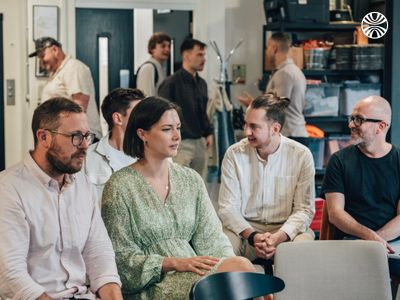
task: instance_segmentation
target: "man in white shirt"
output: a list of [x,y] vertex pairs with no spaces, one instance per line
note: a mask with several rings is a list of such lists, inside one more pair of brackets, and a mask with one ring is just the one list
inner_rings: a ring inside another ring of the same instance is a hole
[[148,52],[151,56],[146,62],[141,65],[137,72],[137,82],[136,87],[144,92],[147,97],[152,96],[158,96],[158,89],[160,85],[166,78],[165,72],[163,67],[165,63],[170,57],[171,38],[165,33],[161,32],[155,32],[149,40],[148,45]]
[[223,223],[224,229],[232,244],[236,254],[246,256],[251,260],[258,258],[269,259],[274,255],[276,248],[280,243],[292,240],[314,239],[314,235],[309,226],[314,215],[314,199],[315,195],[314,178],[315,171],[312,155],[309,149],[297,142],[287,138],[280,134],[285,118],[285,111],[288,104],[288,99],[278,97],[273,94],[266,94],[256,98],[250,105],[246,112],[244,132],[247,137],[229,148],[226,153],[222,165],[221,185],[219,196],[219,215]]
[[72,100],[80,105],[87,114],[91,131],[96,134],[97,139],[102,137],[99,112],[96,104],[94,84],[90,70],[84,63],[67,55],[63,52],[61,43],[50,37],[43,37],[35,40],[35,51],[28,56],[31,57],[38,56],[41,66],[47,70],[50,74],[48,81],[42,92],[41,98],[42,102],[54,97],[63,97]]
[[139,89],[129,89],[117,88],[108,94],[102,103],[101,109],[103,116],[107,123],[109,128],[109,133],[105,136],[97,143],[91,145],[88,150],[85,162],[84,171],[87,175],[89,179],[96,187],[99,201],[101,201],[102,193],[105,184],[113,173],[124,167],[136,162],[136,158],[126,155],[123,151],[123,142],[127,124],[132,110],[141,100],[145,98],[144,94]]
[[[36,108],[32,122],[35,146],[22,162],[0,173],[0,298],[9,299],[37,299],[41,300],[70,298],[116,300],[122,299],[120,287],[121,283],[118,275],[113,248],[100,214],[95,191],[85,175],[80,171],[89,145],[94,140],[94,134],[90,132],[86,114],[78,104],[65,98],[55,98],[45,102]],[[85,284],[88,278],[90,288]]]

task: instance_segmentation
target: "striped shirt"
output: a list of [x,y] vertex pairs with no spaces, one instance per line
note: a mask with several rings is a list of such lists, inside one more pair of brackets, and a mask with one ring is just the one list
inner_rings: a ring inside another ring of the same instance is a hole
[[309,149],[299,143],[281,135],[280,145],[276,152],[268,156],[268,161],[261,159],[254,148],[249,145],[247,138],[231,146],[226,153],[222,165],[221,185],[219,196],[219,215],[225,227],[238,234],[251,226],[248,221],[260,222],[266,224],[282,224],[281,230],[289,236],[291,240],[297,235],[306,231],[311,223],[315,211],[314,204],[315,193],[314,184],[315,170],[312,155]]

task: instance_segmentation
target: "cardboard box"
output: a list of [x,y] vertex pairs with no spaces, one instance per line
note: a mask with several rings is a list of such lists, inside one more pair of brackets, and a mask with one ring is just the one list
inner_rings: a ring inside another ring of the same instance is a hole
[[291,47],[289,50],[289,55],[293,60],[296,65],[301,69],[305,68],[304,67],[304,52],[302,47]]
[[[291,47],[289,50],[289,55],[293,60],[296,65],[301,69],[304,69],[304,52],[302,47]],[[267,54],[267,50],[265,47],[265,54],[264,52],[265,59],[264,70],[269,71],[273,70],[273,68],[269,62],[269,58]]]

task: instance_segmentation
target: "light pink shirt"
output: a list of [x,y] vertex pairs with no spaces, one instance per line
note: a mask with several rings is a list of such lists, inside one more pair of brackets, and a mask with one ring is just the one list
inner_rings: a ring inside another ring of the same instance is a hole
[[[0,173],[0,298],[27,299],[35,299],[45,292],[51,297],[55,299],[86,295],[86,299],[95,299],[94,293],[104,284],[112,282],[120,284],[120,280],[116,268],[114,251],[101,217],[95,192],[85,175],[81,172],[67,176],[65,184],[60,190],[57,182],[42,171],[29,154],[24,161]],[[90,292],[86,286],[86,273],[90,283]]]

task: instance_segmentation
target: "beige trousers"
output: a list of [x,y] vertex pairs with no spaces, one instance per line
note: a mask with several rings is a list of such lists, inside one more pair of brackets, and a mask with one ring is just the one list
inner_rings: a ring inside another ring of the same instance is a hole
[[[252,261],[258,257],[255,254],[254,247],[250,246],[247,241],[240,236],[236,234],[232,231],[224,227],[224,232],[228,237],[233,247],[234,253],[238,256],[243,256],[247,258]],[[283,224],[265,224],[257,222],[249,221],[248,222],[256,231],[263,232],[269,232],[273,233],[277,231],[281,228]],[[315,236],[313,231],[309,228],[307,231],[296,236],[293,240],[293,242],[305,241],[309,241],[314,240]]]
[[178,150],[177,156],[172,160],[177,163],[191,168],[198,172],[206,182],[207,175],[208,155],[205,138],[200,138],[198,139],[186,139],[182,140]]

